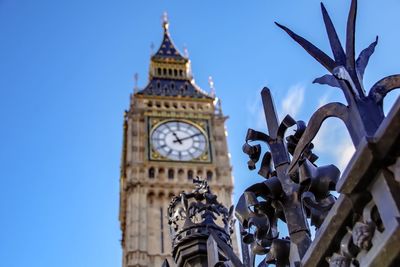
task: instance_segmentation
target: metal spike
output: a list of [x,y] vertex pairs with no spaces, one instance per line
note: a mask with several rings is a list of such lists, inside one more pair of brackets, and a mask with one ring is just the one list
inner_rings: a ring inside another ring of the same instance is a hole
[[330,43],[331,48],[335,59],[337,63],[341,65],[345,65],[346,60],[346,56],[338,36],[334,26],[330,17],[323,3],[321,3],[321,9],[326,29]]
[[314,45],[302,37],[296,34],[286,27],[276,22],[275,23],[275,24],[286,32],[299,44],[313,57],[329,71],[332,72],[336,65],[335,61],[322,51]]
[[346,43],[346,49],[347,61],[346,65],[350,70],[354,70],[355,68],[355,29],[357,10],[357,0],[352,0],[347,22]]

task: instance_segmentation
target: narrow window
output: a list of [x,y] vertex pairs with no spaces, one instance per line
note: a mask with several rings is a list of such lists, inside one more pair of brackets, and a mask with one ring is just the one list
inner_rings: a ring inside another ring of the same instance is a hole
[[173,169],[169,169],[168,172],[168,179],[172,180],[173,178],[174,180],[174,170]]
[[157,71],[158,75],[161,75],[161,68],[158,68]]
[[174,69],[174,74],[175,78],[177,75],[177,71],[178,70]]
[[153,167],[151,167],[148,172],[150,172],[148,174],[150,179],[156,178],[155,177],[155,171]]
[[190,170],[188,172],[188,180],[193,180],[193,172],[194,171]]
[[212,180],[213,176],[213,172],[211,171],[207,171],[206,176],[207,174],[207,180],[210,181]]

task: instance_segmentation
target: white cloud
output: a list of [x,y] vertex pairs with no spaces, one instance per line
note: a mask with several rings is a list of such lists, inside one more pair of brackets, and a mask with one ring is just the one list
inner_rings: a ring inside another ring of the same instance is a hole
[[324,122],[317,135],[312,142],[315,147],[314,151],[320,158],[320,165],[330,164],[331,163],[336,165],[342,173],[349,161],[353,155],[355,150],[353,144],[349,135],[343,123],[337,119],[329,119]]
[[337,145],[335,150],[333,151],[336,157],[336,164],[339,169],[343,172],[343,171],[352,157],[355,151],[355,149],[350,139],[351,138],[345,138]]
[[330,95],[330,91],[327,92],[318,99],[318,103],[317,108],[319,108],[323,106],[329,102]]
[[299,84],[293,86],[288,90],[286,95],[283,99],[281,105],[281,114],[285,116],[287,114],[295,118],[298,113],[300,110],[303,104],[304,98],[305,87]]
[[261,98],[260,92],[256,92],[258,93],[252,95],[251,97],[247,99],[246,105],[246,109],[247,109],[249,115],[247,119],[247,123],[248,127],[261,130],[266,128],[266,122],[262,103]]
[[[278,113],[279,120],[281,120],[288,114],[294,117],[298,114],[302,107],[304,102],[304,97],[305,87],[299,84],[297,84],[289,88],[286,94],[283,98],[275,97],[274,100]],[[266,131],[267,126],[263,107],[261,99],[260,92],[257,93],[248,98],[246,104],[246,108],[249,114],[247,121],[248,126],[252,128]]]

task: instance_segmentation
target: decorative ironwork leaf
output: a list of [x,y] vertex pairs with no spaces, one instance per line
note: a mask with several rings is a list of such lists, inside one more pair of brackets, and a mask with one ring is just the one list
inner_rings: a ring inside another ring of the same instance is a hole
[[363,79],[364,74],[365,70],[366,67],[372,54],[374,53],[376,45],[378,44],[378,36],[377,36],[375,41],[372,43],[365,49],[361,52],[356,62],[356,66],[357,72],[359,76],[360,81],[364,80]]
[[341,88],[341,87],[337,78],[332,75],[328,74],[321,77],[317,78],[312,82],[315,83],[321,84],[325,85],[328,85],[332,87],[334,87]]

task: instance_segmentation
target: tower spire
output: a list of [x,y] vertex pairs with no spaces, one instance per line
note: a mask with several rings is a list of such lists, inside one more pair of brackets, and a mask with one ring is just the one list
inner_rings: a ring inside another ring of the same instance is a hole
[[159,48],[151,56],[149,72],[149,84],[143,89],[138,91],[137,94],[172,96],[184,96],[200,98],[211,98],[208,94],[204,92],[196,85],[192,74],[191,65],[188,55],[187,49],[185,47],[185,54],[180,53],[173,42],[169,32],[169,22],[167,13],[165,11],[162,16],[163,38]]

